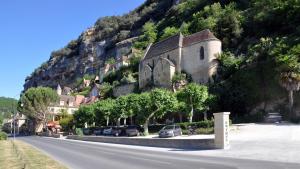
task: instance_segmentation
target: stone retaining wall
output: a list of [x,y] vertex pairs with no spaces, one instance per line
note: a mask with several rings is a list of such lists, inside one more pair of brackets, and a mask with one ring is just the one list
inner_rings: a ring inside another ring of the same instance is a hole
[[136,83],[133,83],[129,84],[118,86],[113,89],[113,95],[114,97],[118,97],[120,96],[129,94],[133,92],[135,88]]
[[97,142],[110,143],[119,144],[134,145],[143,146],[158,147],[169,148],[190,149],[210,149],[214,148],[214,139],[174,139],[154,138],[138,138],[118,137],[94,136],[84,136],[70,135],[66,137],[69,139]]

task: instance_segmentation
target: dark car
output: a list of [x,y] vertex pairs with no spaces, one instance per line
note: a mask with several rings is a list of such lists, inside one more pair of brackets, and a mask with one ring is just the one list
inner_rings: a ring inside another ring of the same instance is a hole
[[162,138],[171,137],[178,136],[182,135],[182,131],[180,127],[177,125],[168,125],[166,126],[159,131],[159,137]]
[[281,123],[282,119],[282,116],[278,113],[269,113],[264,117],[264,121],[267,123]]
[[95,128],[93,134],[94,132],[94,135],[98,136],[99,135],[103,135],[103,128]]
[[89,128],[83,128],[82,130],[84,135],[91,135],[92,133],[91,134],[91,129]]
[[112,127],[111,135],[116,136],[116,137],[119,136],[124,136],[126,132],[124,127]]
[[127,125],[125,132],[126,130],[126,136],[138,136],[142,135],[143,131],[142,127],[135,125],[129,125],[128,127]]

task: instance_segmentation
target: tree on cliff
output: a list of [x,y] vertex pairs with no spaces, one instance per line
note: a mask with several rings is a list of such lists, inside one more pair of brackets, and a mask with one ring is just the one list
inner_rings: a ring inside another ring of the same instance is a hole
[[157,37],[157,30],[155,24],[152,22],[147,22],[143,27],[142,31],[143,33],[139,38],[137,42],[133,45],[137,48],[140,49],[145,49],[150,43],[154,43],[156,41]]
[[188,118],[189,118],[189,122],[193,122],[193,120],[194,110],[205,111],[207,108],[207,103],[209,98],[208,89],[207,87],[203,85],[199,85],[195,83],[190,83],[184,88],[178,92],[177,96],[179,101],[184,102],[190,112]]
[[276,60],[279,65],[278,69],[280,74],[279,77],[279,82],[281,86],[285,88],[288,92],[289,108],[290,114],[290,116],[293,111],[293,107],[294,101],[293,95],[294,91],[298,91],[300,88],[300,59],[299,61],[300,53],[300,45],[296,45],[287,52],[287,54],[283,54],[277,55]]
[[37,126],[35,127],[39,127],[42,124],[45,128],[47,114],[48,115],[49,115],[49,111],[48,107],[52,104],[57,102],[59,98],[56,92],[50,88],[42,87],[39,87],[35,88],[31,88],[26,91],[21,97],[19,103],[18,110],[27,116],[33,118],[36,122]]
[[175,110],[178,105],[177,99],[176,98],[172,92],[165,89],[155,89],[148,93],[142,93],[140,96],[140,110],[138,113],[138,118],[141,123],[143,123],[144,130],[144,134],[147,135],[149,134],[148,130],[148,126],[151,118],[155,117],[158,118],[162,118],[167,112],[171,112]]

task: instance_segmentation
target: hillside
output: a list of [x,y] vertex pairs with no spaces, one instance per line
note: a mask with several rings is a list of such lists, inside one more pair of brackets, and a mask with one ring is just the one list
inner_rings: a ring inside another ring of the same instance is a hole
[[[258,0],[246,1],[248,0],[224,1],[198,0],[148,0],[136,9],[123,16],[113,16],[101,18],[89,29],[80,35],[78,39],[72,41],[63,48],[52,53],[49,60],[36,69],[32,74],[26,78],[24,89],[37,86],[47,86],[54,87],[59,83],[64,86],[76,87],[76,82],[86,75],[98,75],[101,68],[112,58],[117,60],[125,55],[133,55],[136,50],[143,52],[149,43],[156,42],[180,32],[187,35],[209,28],[222,42],[223,54],[220,58],[220,66],[219,75],[215,83],[210,85],[210,91],[216,95],[216,103],[212,107],[212,111],[232,111],[234,116],[240,116],[250,112],[270,112],[276,109],[285,112],[285,106],[287,102],[287,91],[279,85],[280,70],[284,69],[279,63],[279,56],[299,56],[300,52],[300,12],[300,0],[276,0],[272,1]],[[296,110],[300,103],[297,92],[295,100]],[[113,83],[114,78],[107,81]],[[123,76],[121,73],[115,76]],[[262,118],[256,116],[252,118]]]
[[10,98],[0,97],[0,116],[6,117],[4,118],[10,117],[10,114],[14,111],[16,111],[17,104],[17,100]]

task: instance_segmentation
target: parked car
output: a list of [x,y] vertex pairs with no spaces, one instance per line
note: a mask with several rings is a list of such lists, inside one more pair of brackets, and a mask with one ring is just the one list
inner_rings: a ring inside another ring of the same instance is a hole
[[83,128],[82,130],[84,135],[91,135],[91,129],[89,128]]
[[93,135],[99,136],[97,135],[102,135],[103,133],[103,128],[95,128],[93,133],[95,134]]
[[103,129],[103,135],[112,135],[112,129],[113,131],[112,127],[107,127]]
[[128,127],[127,125],[125,132],[126,132],[126,136],[139,136],[143,134],[143,131],[142,127],[141,127],[137,125],[129,125]]
[[126,132],[124,127],[112,127],[112,130],[111,135],[116,136],[125,136]]
[[181,126],[175,125],[168,125],[164,127],[159,131],[159,137],[162,138],[171,137],[178,136],[182,135],[182,131],[180,127]]
[[269,113],[264,117],[264,121],[267,123],[281,123],[282,119],[282,116],[278,113]]

